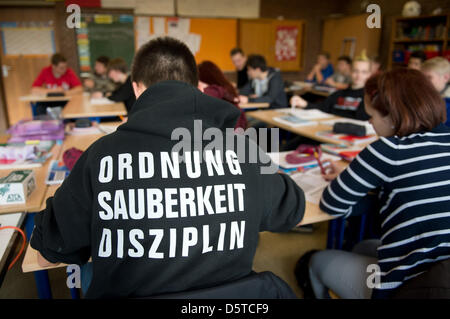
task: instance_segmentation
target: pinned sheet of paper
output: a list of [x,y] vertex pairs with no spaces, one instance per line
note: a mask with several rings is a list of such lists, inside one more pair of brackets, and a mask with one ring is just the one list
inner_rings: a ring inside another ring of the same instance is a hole
[[161,35],[165,34],[165,18],[159,17],[154,17],[152,18],[153,30],[153,34],[157,34]]

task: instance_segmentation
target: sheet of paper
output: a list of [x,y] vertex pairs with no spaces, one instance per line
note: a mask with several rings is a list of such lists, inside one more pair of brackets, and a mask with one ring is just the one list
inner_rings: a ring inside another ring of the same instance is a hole
[[328,186],[329,182],[325,181],[322,177],[320,172],[320,168],[310,170],[305,173],[300,173],[294,174],[290,176],[299,187],[304,191],[306,200],[310,202],[315,204],[319,204],[324,189]]
[[157,34],[160,35],[165,34],[165,18],[163,17],[154,17],[152,18],[153,28],[153,34]]
[[90,101],[91,104],[94,105],[101,105],[114,104],[115,102],[110,100],[106,98],[91,98]]
[[295,108],[297,109],[288,108],[285,108],[277,110],[284,113],[286,113],[291,114],[299,118],[306,120],[310,120],[325,119],[329,118],[334,117],[334,115],[326,113],[316,109],[306,110]]
[[[4,214],[0,215],[0,226],[13,226],[18,227],[24,213],[15,213],[13,214]],[[12,229],[6,229],[0,231],[0,259],[2,258],[15,231]]]

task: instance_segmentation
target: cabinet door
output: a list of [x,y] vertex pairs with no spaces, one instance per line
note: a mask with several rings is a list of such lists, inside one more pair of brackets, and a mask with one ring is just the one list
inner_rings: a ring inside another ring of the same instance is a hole
[[366,54],[369,56],[378,54],[379,45],[381,30],[376,28],[369,29],[366,24],[367,14],[353,16],[342,18],[327,19],[324,23],[322,42],[322,50],[329,53],[333,64],[337,63],[337,58],[341,55],[348,55],[350,52],[350,41],[343,41],[350,38],[355,40],[354,54],[353,58],[361,54],[362,50],[366,50]]

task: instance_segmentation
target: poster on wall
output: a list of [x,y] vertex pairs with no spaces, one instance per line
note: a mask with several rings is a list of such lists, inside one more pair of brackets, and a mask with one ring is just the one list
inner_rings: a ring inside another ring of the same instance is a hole
[[297,38],[299,30],[297,26],[278,26],[276,30],[275,55],[276,61],[295,61],[297,57]]
[[172,17],[137,17],[135,26],[137,35],[137,48],[138,48],[145,43],[153,39],[164,36],[169,36],[179,40],[185,43],[194,55],[200,50],[201,40],[201,35],[190,32],[190,19],[186,18]]

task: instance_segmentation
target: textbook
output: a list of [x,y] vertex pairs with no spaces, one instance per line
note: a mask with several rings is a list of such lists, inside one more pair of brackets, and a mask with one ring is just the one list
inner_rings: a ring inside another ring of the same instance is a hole
[[63,160],[57,161],[59,160],[52,160],[52,162],[50,163],[48,172],[46,180],[46,184],[51,185],[61,184],[68,175],[69,175],[70,171],[64,164]]
[[316,132],[316,135],[321,137],[325,137],[329,139],[333,140],[338,144],[358,145],[363,144],[368,144],[378,139],[377,135],[356,136],[349,135],[343,134],[338,134],[334,133],[331,131],[318,131],[320,132]]
[[317,122],[302,119],[292,114],[281,116],[272,118],[274,120],[281,123],[294,127],[307,126],[317,125]]
[[338,156],[347,161],[350,162],[360,153],[362,149],[360,148],[352,147],[352,148],[345,145],[325,144],[321,144],[320,146],[323,152],[334,155]]

